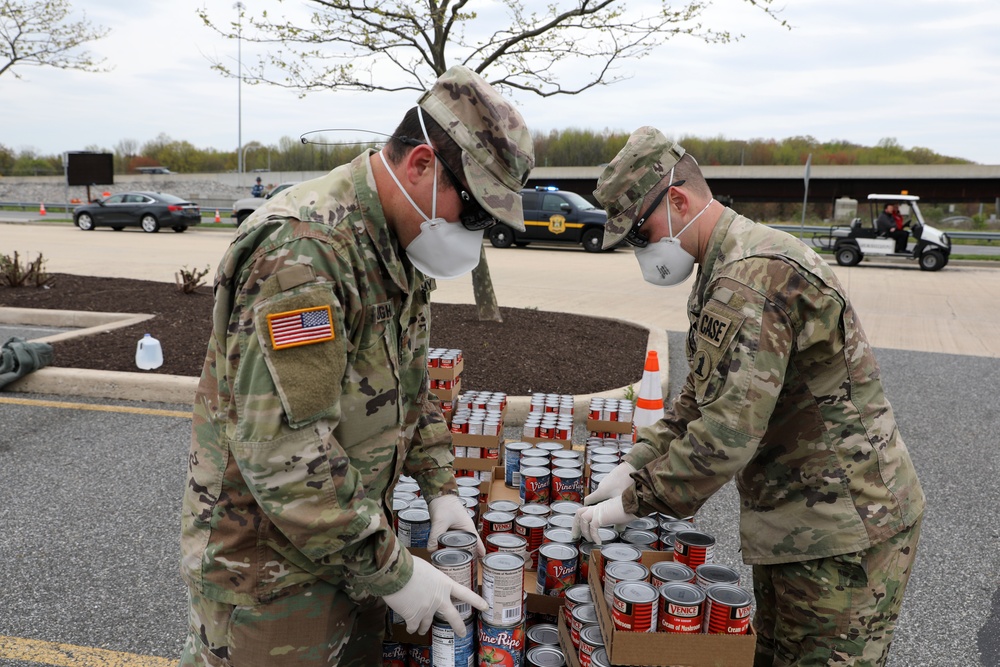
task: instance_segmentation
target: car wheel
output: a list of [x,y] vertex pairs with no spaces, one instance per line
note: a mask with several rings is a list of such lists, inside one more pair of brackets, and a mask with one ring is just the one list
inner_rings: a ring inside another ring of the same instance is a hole
[[837,263],[842,266],[854,266],[860,263],[862,256],[859,250],[852,246],[845,246],[838,250],[837,250],[835,255]]
[[179,225],[172,227],[173,231],[178,233],[182,233],[186,231],[187,227],[182,225]]
[[582,244],[585,250],[589,252],[601,252],[603,243],[603,230],[596,228],[592,228],[585,231],[582,237]]
[[125,228],[122,226],[114,226],[111,228],[115,231],[121,231]]
[[95,226],[92,218],[90,214],[86,213],[82,213],[77,216],[76,224],[81,230],[85,231],[89,231],[93,230]]
[[492,245],[497,248],[508,248],[514,243],[514,234],[512,229],[506,225],[498,223],[489,230],[489,238]]
[[942,269],[946,262],[943,253],[937,250],[930,250],[921,255],[919,261],[920,269],[927,271],[936,271]]
[[144,231],[150,233],[158,232],[160,228],[159,224],[155,216],[147,213],[141,217],[141,226]]

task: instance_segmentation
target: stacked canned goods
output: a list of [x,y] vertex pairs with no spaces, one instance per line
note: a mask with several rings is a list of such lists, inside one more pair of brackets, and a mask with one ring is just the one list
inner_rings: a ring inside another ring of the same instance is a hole
[[523,427],[523,437],[542,438],[564,441],[568,441],[572,438],[574,408],[572,395],[536,393],[531,396],[529,411]]
[[[501,392],[479,391],[466,391],[457,396],[455,411],[451,419],[450,429],[453,435],[455,458],[484,459],[492,459],[497,463],[488,465],[488,469],[499,464],[500,448],[503,440],[504,414],[508,395]],[[471,477],[479,481],[491,481],[491,472],[487,470],[462,469],[456,466],[456,475]],[[467,434],[477,438],[465,438]]]
[[[454,408],[455,398],[459,390],[461,381],[461,363],[463,358],[461,350],[445,348],[430,348],[428,352],[427,365],[429,369],[442,369],[442,373],[432,372],[429,381],[432,392],[440,399],[442,411],[450,415]],[[449,368],[453,372],[448,372]]]

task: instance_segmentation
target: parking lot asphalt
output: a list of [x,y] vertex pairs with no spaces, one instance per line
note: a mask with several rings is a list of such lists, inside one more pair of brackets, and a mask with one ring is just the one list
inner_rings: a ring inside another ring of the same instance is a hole
[[[85,664],[56,661],[37,646],[94,647],[125,658],[91,665],[167,665],[178,655],[184,635],[186,601],[178,572],[180,500],[190,431],[189,405],[114,401],[0,392],[0,525],[7,528],[0,556],[0,665]],[[933,275],[911,268],[862,266],[838,270],[877,350],[884,381],[929,501],[921,541],[889,666],[1000,665],[1000,567],[996,433],[1000,431],[996,394],[1000,377],[1000,338],[997,334],[1000,270],[952,265]],[[687,289],[662,290],[643,285],[629,253],[593,256],[577,251],[530,249],[502,251],[487,248],[501,304],[641,319],[670,333],[670,386],[676,392],[686,369],[681,342]],[[88,235],[83,249],[76,237],[38,233],[20,237],[16,248],[45,252],[51,271],[121,275],[144,258],[151,279],[169,280],[188,248],[196,248],[200,260],[222,250],[226,235],[186,233],[145,252],[135,250],[149,235]],[[719,537],[718,561],[739,564],[736,492],[729,484],[698,515],[703,528]],[[107,238],[128,237],[129,250],[116,249],[120,262],[82,261]],[[456,302],[471,301],[471,286],[465,281],[441,283],[435,299]]]

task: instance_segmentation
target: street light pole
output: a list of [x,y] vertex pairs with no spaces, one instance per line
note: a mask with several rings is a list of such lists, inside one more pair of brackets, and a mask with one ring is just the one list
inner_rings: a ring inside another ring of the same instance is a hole
[[236,2],[233,7],[238,10],[238,105],[238,148],[237,153],[238,163],[237,167],[238,179],[238,184],[242,187],[242,175],[244,171],[244,165],[242,153],[242,140],[241,123],[242,119],[241,98],[242,69],[241,58],[241,37],[242,15],[245,5],[241,2]]

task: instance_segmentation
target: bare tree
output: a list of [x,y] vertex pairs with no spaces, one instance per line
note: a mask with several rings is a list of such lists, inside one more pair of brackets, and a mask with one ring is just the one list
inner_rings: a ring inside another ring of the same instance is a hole
[[[308,0],[313,8],[308,24],[272,17],[264,10],[258,17],[241,10],[238,19],[226,24],[215,24],[204,8],[198,12],[204,23],[225,37],[269,45],[269,50],[241,74],[249,84],[268,84],[297,90],[302,95],[318,90],[421,91],[454,64],[466,65],[500,88],[529,91],[542,96],[577,94],[594,87],[612,84],[625,78],[616,67],[620,61],[641,58],[672,37],[686,35],[711,43],[721,43],[740,38],[726,31],[705,27],[698,21],[708,4],[707,0],[683,0],[675,7],[666,0],[641,3],[647,9],[635,9],[635,0],[551,0],[547,4],[530,3],[544,11],[529,10],[521,0],[501,0],[487,5],[482,14],[472,9],[470,0]],[[472,277],[480,319],[501,320],[484,252]],[[770,0],[740,0],[756,7],[778,20]],[[217,59],[212,66],[228,77],[239,76]]]
[[0,0],[0,76],[9,70],[15,78],[21,78],[14,66],[46,66],[62,69],[73,69],[92,72],[108,71],[102,65],[105,59],[95,59],[88,51],[79,49],[83,44],[102,38],[110,31],[106,28],[93,26],[85,17],[72,23],[68,19],[70,8],[68,0]]

